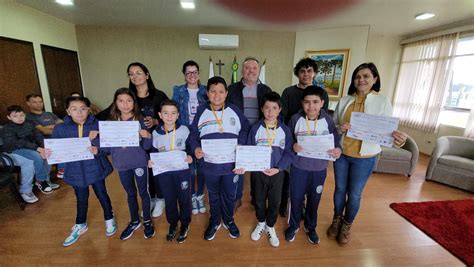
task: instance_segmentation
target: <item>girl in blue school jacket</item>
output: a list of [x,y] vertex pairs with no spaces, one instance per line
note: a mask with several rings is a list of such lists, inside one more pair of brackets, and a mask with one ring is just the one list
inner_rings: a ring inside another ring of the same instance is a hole
[[[83,234],[88,230],[87,220],[87,216],[89,192],[89,186],[92,186],[93,190],[101,205],[104,212],[105,228],[105,232],[106,236],[112,236],[117,230],[110,199],[107,193],[105,182],[105,178],[112,172],[112,167],[104,152],[98,150],[98,148],[94,146],[88,149],[95,155],[93,159],[84,160],[64,163],[64,172],[65,170],[64,182],[72,186],[74,190],[77,202],[76,221],[69,236],[64,241],[63,246],[69,246],[75,243],[79,238]],[[86,98],[80,97],[70,97],[66,99],[66,110],[68,115],[64,118],[64,122],[55,126],[53,131],[52,138],[76,138],[87,137],[91,131],[98,131],[98,122],[93,115],[89,115],[90,101]],[[47,150],[43,156],[47,157],[53,152]]]

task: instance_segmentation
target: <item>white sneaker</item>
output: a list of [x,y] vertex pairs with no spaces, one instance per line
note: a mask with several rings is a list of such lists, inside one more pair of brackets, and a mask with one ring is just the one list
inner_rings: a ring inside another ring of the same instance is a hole
[[195,195],[192,195],[192,213],[193,215],[197,215],[199,213],[199,209],[197,200]]
[[153,208],[152,217],[158,217],[162,215],[165,206],[165,202],[164,199],[158,199],[156,202],[154,210]]
[[51,189],[55,190],[59,188],[61,186],[58,184],[54,183],[49,180],[46,181],[51,188]]
[[67,247],[75,243],[79,238],[82,234],[83,234],[88,230],[87,223],[83,223],[85,224],[76,224],[74,225],[70,234],[63,243],[63,246]]
[[39,200],[33,192],[29,192],[31,193],[21,193],[21,196],[26,203],[30,203],[31,204],[37,202]]
[[204,194],[200,195],[196,197],[197,205],[199,209],[200,214],[201,213],[205,213],[206,211],[206,207],[204,203]]
[[251,235],[251,239],[254,241],[258,241],[261,237],[262,235],[265,231],[266,227],[266,223],[264,222],[258,222],[254,230]]
[[[151,215],[155,207],[156,203],[158,199],[156,198],[151,198],[150,201],[150,213]],[[143,209],[140,214],[140,215],[143,219]]]
[[268,227],[267,225],[266,230],[266,231],[268,235],[271,246],[275,247],[279,247],[280,242],[277,235],[274,227]]
[[116,223],[115,218],[111,218],[113,219],[106,220],[105,223],[106,236],[111,236],[115,234],[117,230],[117,227]]

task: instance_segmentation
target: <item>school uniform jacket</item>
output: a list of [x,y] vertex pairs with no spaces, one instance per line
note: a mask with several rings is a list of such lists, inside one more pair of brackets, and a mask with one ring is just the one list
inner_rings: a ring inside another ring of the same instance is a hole
[[[113,169],[104,152],[99,149],[99,154],[94,155],[94,159],[85,160],[73,162],[64,163],[64,167],[65,171],[63,180],[68,184],[72,186],[85,187],[106,178],[111,173]],[[55,126],[53,131],[52,138],[79,138],[78,126],[72,119],[70,116],[66,116],[63,123],[61,123]],[[93,115],[89,115],[83,126],[83,133],[82,137],[89,137],[89,132],[93,130],[98,131],[98,122]]]
[[[293,143],[293,139],[292,134],[289,128],[282,121],[278,121],[278,122],[276,131],[272,145],[271,164],[270,163],[271,168],[277,168],[281,171],[287,169],[292,162],[295,157],[294,153],[292,149]],[[270,137],[268,135],[264,119],[262,119],[253,125],[250,131],[249,136],[247,141],[247,145],[268,146],[269,144],[269,138],[273,137],[273,130],[270,129]]]
[[[195,149],[201,146],[201,140],[206,139],[237,139],[237,143],[240,145],[246,145],[249,129],[249,123],[240,109],[236,106],[226,102],[223,118],[222,116],[224,132],[222,133],[219,132],[219,125],[210,108],[210,103],[200,106],[191,126],[191,137],[190,142],[191,150],[194,154]],[[200,167],[203,173],[216,176],[219,175],[231,175],[235,166],[235,163],[216,164],[205,162],[204,159],[199,160]],[[221,119],[222,110],[216,112],[217,118]]]
[[[330,116],[323,110],[321,108],[319,116],[317,119],[316,129],[314,129],[314,121],[309,121],[310,130],[312,135],[321,135],[334,134],[334,146],[341,148],[339,140],[339,135],[337,131],[334,123]],[[308,158],[296,155],[296,157],[293,162],[293,166],[303,170],[310,171],[319,171],[323,170],[327,168],[328,160]],[[306,116],[304,112],[300,111],[292,116],[290,120],[289,126],[293,134],[294,140],[296,142],[298,136],[308,136],[308,129],[306,123]]]

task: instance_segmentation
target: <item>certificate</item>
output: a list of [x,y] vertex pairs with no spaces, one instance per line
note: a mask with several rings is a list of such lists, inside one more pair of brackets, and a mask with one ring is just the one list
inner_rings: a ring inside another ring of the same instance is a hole
[[92,159],[94,158],[94,155],[89,151],[89,147],[91,147],[91,143],[88,137],[82,138],[69,138],[47,139],[44,140],[46,150],[47,149],[51,149],[52,153],[47,160],[48,164],[54,164],[70,162]]
[[335,158],[327,153],[327,151],[334,148],[334,134],[327,134],[329,135],[305,136],[297,136],[297,142],[303,149],[302,151],[297,153],[298,156],[310,158],[328,160],[333,161],[337,160]]
[[268,169],[270,169],[272,148],[268,146],[237,146],[236,151],[236,169],[243,168],[247,171],[262,171]]
[[186,152],[178,150],[173,150],[173,151],[154,153],[150,153],[150,158],[153,163],[153,167],[152,170],[154,175],[158,175],[165,172],[174,171],[184,170],[189,169],[189,165],[185,160],[187,156]]
[[237,143],[237,139],[202,139],[201,142],[201,146],[204,153],[204,161],[210,163],[216,164],[229,163],[235,163],[235,154]]
[[392,147],[394,138],[392,136],[393,131],[397,130],[399,123],[399,118],[385,116],[375,115],[368,114],[359,112],[352,112],[350,121],[351,127],[348,132],[347,136],[355,139],[362,140],[367,142],[381,145],[387,147]]
[[138,121],[99,121],[100,143],[100,147],[135,147],[139,146],[139,135],[140,125]]

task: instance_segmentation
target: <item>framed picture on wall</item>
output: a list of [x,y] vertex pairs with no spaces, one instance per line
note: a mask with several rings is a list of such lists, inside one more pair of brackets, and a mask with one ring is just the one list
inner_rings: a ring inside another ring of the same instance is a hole
[[342,93],[345,87],[345,80],[347,71],[347,67],[349,59],[349,49],[340,49],[338,50],[312,51],[305,51],[305,57],[311,58],[316,61],[318,68],[318,72],[316,73],[315,82],[318,85],[324,88],[328,93],[330,100],[337,100],[342,97]]

